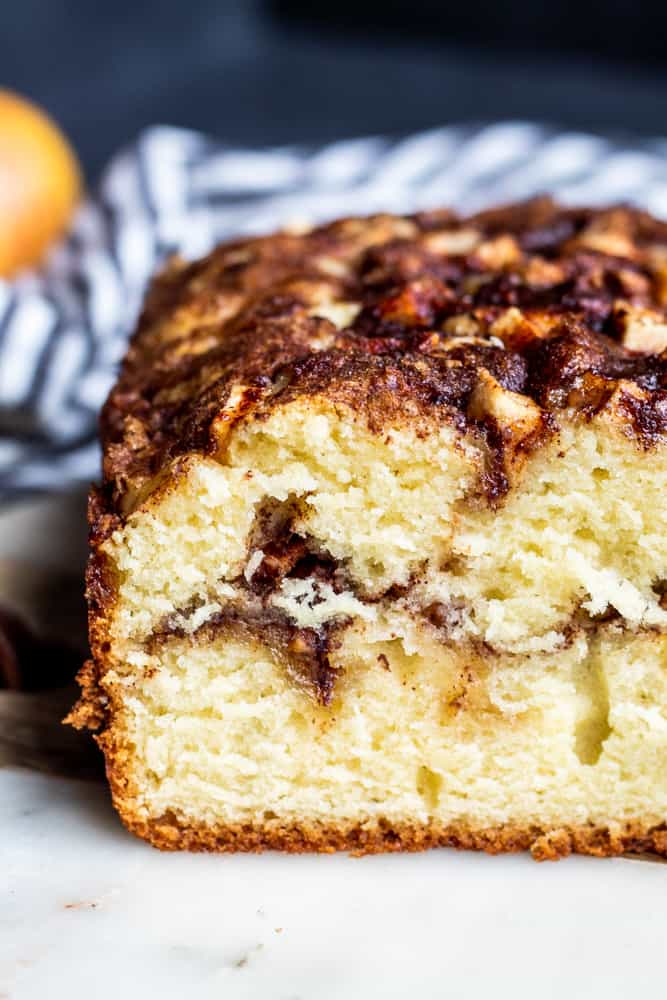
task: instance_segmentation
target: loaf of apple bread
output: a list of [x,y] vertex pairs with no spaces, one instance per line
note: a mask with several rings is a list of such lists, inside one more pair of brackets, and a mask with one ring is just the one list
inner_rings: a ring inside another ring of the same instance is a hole
[[381,215],[228,243],[194,264],[173,259],[153,281],[139,325],[101,419],[105,474],[90,500],[91,553],[87,580],[92,658],[81,673],[82,696],[69,721],[97,729],[115,805],[128,828],[162,849],[380,851],[447,845],[498,851],[530,849],[536,858],[667,849],[667,225],[631,208],[564,209],[542,199],[464,218],[445,210],[402,217]]

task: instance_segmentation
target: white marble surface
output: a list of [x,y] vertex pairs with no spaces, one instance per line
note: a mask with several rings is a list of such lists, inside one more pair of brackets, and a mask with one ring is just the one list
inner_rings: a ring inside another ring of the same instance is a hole
[[100,1000],[144,998],[303,1000],[406,998],[576,998],[620,1000],[664,993],[667,922],[667,865],[645,861],[572,858],[555,864],[537,864],[525,856],[491,858],[442,850],[424,854],[356,859],[345,856],[214,856],[160,853],[126,834],[112,812],[104,786],[13,770],[0,771],[0,995],[3,1000],[51,1000],[90,997]]

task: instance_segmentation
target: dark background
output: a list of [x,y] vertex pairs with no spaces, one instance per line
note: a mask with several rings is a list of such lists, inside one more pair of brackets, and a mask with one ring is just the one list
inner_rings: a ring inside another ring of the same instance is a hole
[[667,5],[628,2],[580,3],[538,0],[505,4],[468,0],[404,0],[380,3],[369,0],[227,0],[115,0],[0,0],[0,84],[19,90],[40,102],[61,122],[78,149],[92,180],[111,154],[146,125],[157,122],[203,128],[232,143],[259,145],[323,140],[379,132],[399,133],[436,124],[522,117],[611,134],[643,135],[667,132]]

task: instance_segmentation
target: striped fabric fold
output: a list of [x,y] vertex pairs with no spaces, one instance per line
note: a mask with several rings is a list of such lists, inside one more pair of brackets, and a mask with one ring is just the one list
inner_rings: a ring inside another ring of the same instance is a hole
[[195,258],[226,237],[269,231],[295,221],[323,221],[336,216],[385,210],[406,211],[445,205],[465,211],[549,191],[565,202],[600,204],[621,200],[633,202],[660,216],[667,216],[667,140],[650,140],[630,146],[582,133],[563,133],[527,122],[438,128],[399,139],[376,137],[340,141],[322,148],[286,147],[258,151],[234,148],[192,131],[166,127],[150,128],[111,162],[95,194],[80,208],[68,239],[55,248],[41,273],[26,273],[11,283],[0,281],[0,491],[4,497],[23,490],[60,488],[97,476],[99,457],[96,440],[96,415],[111,385],[152,271],[172,252]]

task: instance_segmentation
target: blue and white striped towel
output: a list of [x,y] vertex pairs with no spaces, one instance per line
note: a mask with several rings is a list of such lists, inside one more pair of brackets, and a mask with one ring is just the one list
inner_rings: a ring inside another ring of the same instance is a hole
[[445,205],[467,211],[549,190],[566,202],[595,203],[629,200],[667,217],[667,140],[648,141],[629,147],[587,134],[557,132],[534,124],[512,122],[481,126],[439,128],[400,139],[373,138],[341,141],[322,148],[282,148],[259,151],[235,149],[191,131],[164,127],[151,128],[110,163],[96,195],[81,208],[69,238],[53,251],[44,270],[0,285],[0,496],[31,489],[57,488],[97,476],[96,414],[113,380],[149,277],[164,256],[175,251],[188,258],[202,254],[226,236],[269,231],[295,219],[322,220],[340,215],[386,210],[403,211]]

